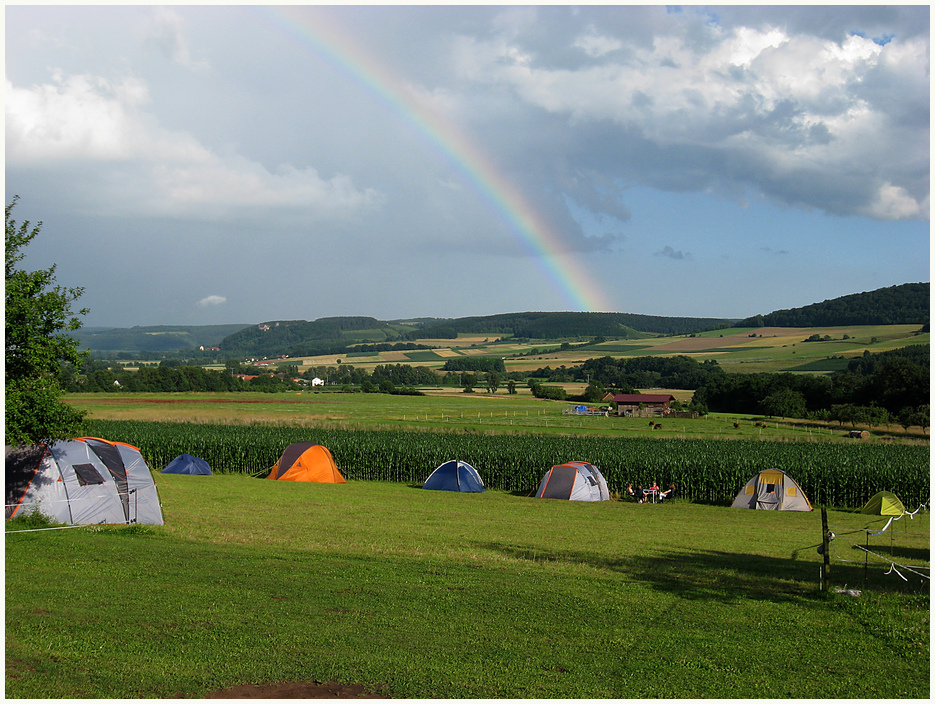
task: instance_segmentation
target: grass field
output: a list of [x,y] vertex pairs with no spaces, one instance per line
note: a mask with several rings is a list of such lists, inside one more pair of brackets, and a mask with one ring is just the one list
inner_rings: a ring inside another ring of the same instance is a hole
[[[167,525],[52,530],[6,535],[6,696],[10,698],[143,698],[196,697],[240,683],[336,680],[407,698],[929,698],[929,602],[927,585],[915,573],[884,574],[891,564],[929,565],[929,518],[926,512],[875,538],[862,529],[883,527],[881,518],[830,510],[829,525],[835,532],[831,583],[863,590],[859,598],[818,591],[820,514],[745,511],[679,502],[661,505],[609,502],[594,504],[535,499],[500,491],[469,495],[426,491],[403,484],[357,481],[342,485],[272,482],[239,475],[196,477],[158,474],[157,481]],[[880,554],[869,559],[856,544]]]
[[[378,364],[399,363],[440,368],[447,358],[465,355],[492,355],[504,358],[507,371],[531,371],[542,367],[575,366],[590,358],[687,355],[698,360],[715,359],[728,371],[742,373],[796,371],[803,373],[826,373],[829,369],[811,368],[807,365],[837,357],[852,358],[862,355],[865,350],[876,353],[912,344],[930,344],[929,333],[919,333],[920,325],[881,325],[801,328],[735,328],[711,331],[694,335],[660,336],[626,340],[610,340],[603,343],[580,346],[580,341],[572,341],[570,349],[558,349],[564,340],[541,340],[516,342],[493,335],[459,336],[457,340],[417,340],[421,344],[437,346],[432,352],[407,352],[402,360],[396,352],[343,354],[289,359],[285,363],[307,367],[337,364],[338,359],[369,371]],[[804,341],[815,334],[832,339],[815,342]]]
[[[818,440],[836,442],[854,442],[845,436],[850,427],[793,420],[768,419],[765,427],[755,425],[764,418],[734,414],[713,414],[697,419],[682,418],[662,419],[660,428],[650,431],[647,418],[633,418],[567,415],[561,412],[575,404],[536,399],[525,389],[519,394],[457,393],[449,389],[426,389],[427,396],[309,392],[282,394],[250,393],[141,393],[67,394],[64,398],[70,404],[89,413],[89,418],[104,420],[144,420],[205,423],[266,423],[312,427],[363,427],[488,432],[573,433],[625,438],[650,434],[654,437],[691,437],[778,440]],[[908,432],[897,425],[872,428],[871,442],[897,441],[928,442],[928,435],[920,428],[910,428]],[[665,390],[684,401],[691,392]],[[583,385],[564,384],[577,393]]]

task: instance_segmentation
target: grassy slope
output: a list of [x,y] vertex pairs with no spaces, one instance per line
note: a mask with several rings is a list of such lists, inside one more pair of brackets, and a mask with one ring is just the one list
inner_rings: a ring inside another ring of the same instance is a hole
[[[421,344],[439,345],[434,354],[392,352],[296,358],[283,363],[307,366],[335,365],[338,359],[365,369],[371,369],[378,364],[397,363],[440,368],[446,358],[463,354],[505,356],[507,371],[527,371],[546,366],[577,365],[590,358],[610,356],[615,358],[654,355],[687,355],[699,360],[715,359],[729,371],[746,373],[794,370],[800,366],[834,356],[852,357],[862,355],[863,351],[880,352],[912,344],[929,344],[929,333],[917,334],[919,325],[893,325],[801,328],[737,328],[703,333],[692,337],[686,335],[627,340],[612,340],[597,345],[575,346],[568,350],[558,350],[561,340],[513,343],[508,339],[499,342],[496,335],[459,336],[458,340],[418,340]],[[833,340],[804,343],[805,339],[816,333],[831,336]],[[556,350],[528,356],[532,350]]]
[[[871,562],[866,590],[859,600],[817,593],[819,513],[767,513],[692,505],[587,504],[537,500],[493,491],[475,495],[428,492],[398,484],[358,482],[334,486],[271,482],[239,476],[192,477],[156,475],[167,524],[162,527],[64,530],[6,536],[7,697],[197,697],[235,683],[314,679],[360,682],[402,698],[703,697],[928,697],[928,598],[901,592],[908,584],[883,574],[885,563]],[[835,563],[833,583],[862,587],[863,557],[844,541],[864,542],[862,534],[849,533],[880,519],[831,511],[831,526],[840,536],[835,553],[860,563]],[[893,535],[895,560],[928,563],[928,515],[904,521]],[[888,550],[891,537],[882,535],[869,543]]]

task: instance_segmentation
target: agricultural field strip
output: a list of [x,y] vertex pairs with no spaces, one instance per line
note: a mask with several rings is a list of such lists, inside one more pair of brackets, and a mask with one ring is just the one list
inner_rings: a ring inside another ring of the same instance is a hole
[[858,508],[880,489],[892,490],[908,505],[927,502],[930,488],[929,451],[927,447],[902,445],[704,440],[636,438],[626,439],[585,436],[505,435],[419,431],[242,426],[115,421],[93,421],[92,434],[137,445],[155,470],[163,467],[184,452],[204,458],[218,472],[257,474],[267,472],[292,442],[309,441],[328,446],[345,478],[421,484],[433,469],[449,459],[462,459],[477,468],[487,486],[508,491],[532,492],[548,467],[572,460],[584,460],[600,467],[613,491],[623,492],[628,484],[675,483],[681,497],[716,504],[729,503],[753,474],[774,466],[789,472],[814,504]]

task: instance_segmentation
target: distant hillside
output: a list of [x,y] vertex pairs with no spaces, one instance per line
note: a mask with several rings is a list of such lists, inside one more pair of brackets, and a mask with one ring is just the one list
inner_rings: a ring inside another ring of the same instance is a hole
[[184,326],[160,326],[124,328],[85,328],[72,333],[83,348],[104,352],[149,352],[164,354],[206,347],[218,347],[229,356],[260,357],[342,354],[358,344],[401,345],[422,338],[453,339],[462,334],[537,340],[556,340],[582,338],[634,339],[647,336],[688,334],[721,328],[771,326],[794,327],[895,324],[929,324],[929,283],[914,283],[847,296],[791,310],[781,310],[740,321],[718,318],[663,317],[624,313],[527,312],[445,319],[424,317],[383,321],[367,316],[325,317],[313,321],[285,320],[246,325]]
[[370,317],[356,316],[322,318],[312,321],[272,321],[250,326],[225,338],[220,345],[222,351],[253,356],[275,356],[285,354],[292,356],[303,356],[327,353],[331,350],[342,351],[347,345],[359,342],[380,342],[399,339],[412,329],[412,325],[390,323]]
[[183,350],[196,349],[201,346],[216,347],[226,337],[244,328],[247,324],[230,324],[224,325],[189,326],[156,326],[124,328],[110,328],[96,327],[82,328],[69,334],[79,342],[81,349],[104,352],[148,352],[165,353]]
[[758,315],[738,322],[733,327],[758,327],[763,326],[800,327],[867,325],[928,324],[930,319],[930,283],[909,283],[841,297],[805,306],[800,308],[776,311],[767,315]]
[[573,337],[593,337],[600,336],[616,338],[636,337],[641,333],[660,334],[684,334],[731,326],[732,320],[711,318],[692,318],[652,316],[622,313],[537,312],[518,313],[453,319],[423,328],[418,335],[424,338],[454,336],[450,333],[487,334],[508,334],[515,338],[544,339],[555,339]]

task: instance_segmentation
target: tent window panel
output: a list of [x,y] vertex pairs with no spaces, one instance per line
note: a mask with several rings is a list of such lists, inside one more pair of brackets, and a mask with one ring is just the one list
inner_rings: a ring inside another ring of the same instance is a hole
[[787,496],[790,497],[796,497],[797,495],[796,488],[794,487],[788,487],[787,490]]
[[750,485],[748,484],[745,488],[745,494],[748,495],[752,495],[755,493],[755,489],[754,485]]
[[775,493],[776,485],[774,484],[768,484],[767,483],[766,488],[767,493]]
[[95,467],[91,464],[74,464],[73,466],[80,486],[104,484],[104,479]]

